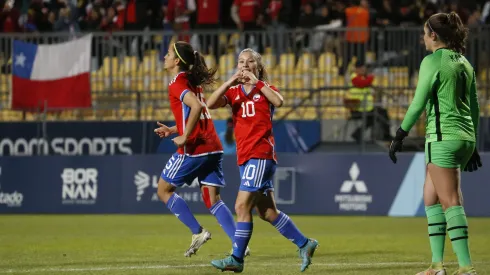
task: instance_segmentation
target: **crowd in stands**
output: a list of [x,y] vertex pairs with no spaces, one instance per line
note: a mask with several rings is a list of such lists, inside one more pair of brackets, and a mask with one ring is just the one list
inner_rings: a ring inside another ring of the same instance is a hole
[[20,32],[45,32],[60,31],[64,32],[93,31],[138,31],[147,28],[154,30],[167,29],[216,29],[216,28],[248,30],[257,30],[279,25],[289,28],[306,28],[329,24],[335,20],[342,20],[341,26],[348,26],[346,11],[350,6],[360,6],[369,12],[369,26],[396,26],[419,25],[431,15],[437,12],[457,11],[467,25],[490,24],[490,1],[484,0],[365,0],[358,1],[338,0],[172,0],[0,0],[0,7],[3,7],[0,17],[0,30],[5,33]]
[[[171,30],[177,33],[183,33],[187,30],[202,30],[215,32],[220,29],[228,30],[245,31],[244,42],[246,46],[252,37],[257,50],[263,53],[263,45],[272,46],[273,52],[279,55],[285,52],[288,47],[300,51],[306,48],[313,52],[321,52],[327,47],[331,51],[350,60],[352,56],[365,60],[366,43],[373,41],[368,32],[360,33],[346,31],[345,35],[326,36],[323,32],[317,35],[301,34],[293,36],[275,35],[276,36],[253,35],[253,32],[268,30],[276,33],[291,30],[333,30],[344,27],[349,28],[404,26],[419,26],[434,13],[456,11],[468,26],[476,26],[490,23],[490,0],[0,0],[0,7],[3,7],[0,16],[0,29],[2,33],[14,33],[18,32],[35,33],[62,32],[76,34],[82,32],[99,32],[112,33],[122,31],[140,32],[144,30]],[[223,52],[219,47],[218,34],[199,37],[199,49],[206,53],[214,53],[216,61]],[[162,57],[171,38],[163,36],[163,41],[158,45],[145,46],[146,48],[159,49]],[[0,35],[0,46],[3,52],[10,52],[10,43],[3,41]],[[127,52],[133,41],[118,41]],[[94,44],[93,52],[101,53],[102,47],[98,42]],[[191,40],[190,36],[183,34],[178,37],[179,40]],[[141,46],[143,37],[137,37],[136,44]],[[142,45],[136,54],[142,59]],[[99,58],[99,66],[102,60],[102,54]],[[346,62],[341,70],[345,70]],[[397,52],[401,49],[391,49]]]

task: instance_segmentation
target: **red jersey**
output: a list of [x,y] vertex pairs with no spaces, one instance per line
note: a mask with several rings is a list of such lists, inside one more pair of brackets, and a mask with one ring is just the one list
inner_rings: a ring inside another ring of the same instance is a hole
[[233,6],[235,4],[238,8],[238,13],[241,22],[255,22],[259,14],[261,1],[259,0],[234,0]]
[[192,88],[188,84],[186,73],[182,72],[175,76],[169,85],[169,100],[171,109],[175,119],[178,132],[179,135],[183,135],[191,108],[184,104],[183,99],[186,93],[189,92],[193,92],[204,107],[199,120],[196,125],[192,133],[190,134],[186,144],[184,147],[179,147],[177,151],[180,154],[184,154],[192,156],[199,156],[223,152],[223,148],[214,126],[212,119],[206,106],[204,97],[201,87]]
[[[260,159],[271,159],[277,162],[276,153],[274,149],[275,144],[273,134],[272,122],[274,107],[262,93],[255,86],[247,95],[243,86],[239,84],[228,89],[224,96],[228,103],[232,108],[232,113],[236,143],[238,163],[240,165],[253,158]],[[275,91],[279,92],[275,87],[265,84]]]
[[198,0],[197,2],[198,6],[197,11],[197,23],[200,24],[218,24],[220,20],[220,1],[218,0]]

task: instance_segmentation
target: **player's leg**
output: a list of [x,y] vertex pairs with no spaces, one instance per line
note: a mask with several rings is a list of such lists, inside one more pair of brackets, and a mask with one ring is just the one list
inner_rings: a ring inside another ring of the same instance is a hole
[[167,206],[170,211],[183,223],[190,229],[193,235],[190,247],[184,254],[187,258],[188,257],[196,253],[199,248],[208,240],[211,238],[211,234],[207,230],[203,229],[190,210],[186,202],[177,194],[175,192],[176,187],[184,186],[192,177],[195,170],[195,159],[175,153],[167,163],[162,172],[157,191],[159,197]]
[[235,211],[237,215],[236,231],[235,231],[232,248],[233,250],[232,255],[220,260],[213,260],[211,263],[214,267],[222,271],[233,271],[236,273],[242,272],[244,268],[244,259],[247,248],[252,235],[253,229],[252,210],[255,204],[255,198],[256,193],[247,191],[240,190],[238,193],[235,205]]
[[210,263],[215,267],[223,271],[227,271],[242,272],[243,270],[245,253],[253,231],[253,226],[252,211],[255,206],[257,192],[260,188],[257,177],[261,174],[260,169],[265,169],[265,163],[257,159],[252,159],[239,167],[240,169],[241,182],[235,205],[235,210],[237,217],[236,229],[233,242],[233,252],[231,256],[221,260],[214,260]]
[[431,163],[428,164],[428,169],[436,191],[445,213],[447,224],[447,231],[455,253],[457,257],[460,268],[456,274],[476,274],[473,268],[468,243],[468,225],[467,220],[462,202],[462,196],[460,186],[460,166],[466,164],[474,150],[475,143],[461,141],[443,141],[432,143],[432,156]]
[[198,178],[201,185],[201,191],[203,200],[206,206],[215,217],[220,225],[228,236],[233,241],[236,228],[234,219],[232,213],[225,203],[221,200],[220,193],[220,188],[226,187],[222,169],[222,154],[215,154],[206,157],[208,160],[206,164],[200,170]]
[[262,219],[270,223],[287,239],[293,242],[299,249],[299,255],[302,260],[302,264],[300,269],[302,272],[306,270],[311,263],[311,260],[318,245],[317,241],[313,239],[308,239],[296,226],[287,214],[278,210],[274,198],[274,193],[272,190],[272,184],[270,179],[264,186],[267,186],[267,190],[258,193],[257,200],[256,211]]
[[[445,242],[446,232],[446,221],[444,211],[439,201],[428,169],[426,167],[426,176],[424,184],[423,196],[424,200],[425,210],[428,222],[428,228],[429,238],[432,255],[432,261],[430,267],[426,270],[419,273],[416,275],[424,275],[428,274],[439,275],[445,275],[446,271],[443,265],[443,259]],[[430,156],[429,145],[426,143],[426,163],[430,162]]]
[[[203,184],[201,187],[202,197],[203,195],[203,200],[206,206],[215,217],[220,225],[233,243],[235,235],[236,230],[236,226],[233,215],[225,203],[221,199],[219,192],[220,192],[220,188],[216,186],[209,186]],[[250,256],[250,250],[248,246],[247,246],[243,257]]]

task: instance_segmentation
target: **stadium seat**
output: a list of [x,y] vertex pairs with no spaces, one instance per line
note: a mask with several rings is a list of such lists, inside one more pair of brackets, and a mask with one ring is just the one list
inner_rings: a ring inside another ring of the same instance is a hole
[[316,65],[315,58],[313,54],[309,53],[302,53],[298,60],[296,67],[296,72],[303,73],[303,74],[312,72]]
[[206,55],[205,54],[204,58],[206,65],[209,68],[215,68],[216,66],[216,61],[214,55],[208,55],[210,54]]
[[295,63],[295,55],[292,53],[284,53],[286,54],[281,54],[280,59],[280,61],[277,69],[278,69],[279,72],[283,74],[292,74],[294,73]]
[[234,54],[230,53],[222,55],[221,55],[219,59],[219,69],[218,67],[219,77],[220,77],[222,81],[226,81],[232,76],[235,71],[235,66],[236,68],[235,62],[235,58]]

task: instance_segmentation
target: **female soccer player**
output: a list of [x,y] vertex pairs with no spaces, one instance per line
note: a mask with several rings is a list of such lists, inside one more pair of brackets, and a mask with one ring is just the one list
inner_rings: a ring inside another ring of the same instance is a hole
[[272,132],[272,119],[274,108],[282,105],[283,99],[278,90],[264,81],[267,76],[260,54],[251,49],[245,49],[239,55],[237,72],[211,95],[207,106],[212,109],[230,105],[232,109],[232,116],[233,120],[241,182],[235,206],[237,217],[237,228],[234,238],[232,255],[224,259],[211,261],[213,266],[223,271],[242,272],[244,267],[243,255],[253,232],[252,209],[255,207],[261,218],[271,223],[281,234],[299,247],[299,253],[302,260],[301,272],[306,270],[318,245],[317,241],[304,236],[285,213],[279,212],[274,201],[272,181],[276,166],[276,155],[274,149],[274,138]]
[[197,178],[200,184],[203,200],[206,206],[216,218],[232,241],[236,228],[231,212],[220,198],[220,188],[225,186],[222,170],[222,159],[223,149],[206,106],[202,91],[204,86],[213,83],[216,70],[211,70],[207,68],[203,57],[186,42],[177,42],[170,46],[164,62],[165,69],[175,75],[169,86],[169,101],[177,126],[169,127],[158,122],[159,127],[154,131],[161,137],[167,137],[175,133],[179,135],[173,139],[174,144],[179,147],[177,151],[166,164],[158,184],[158,196],[175,216],[190,229],[193,235],[191,245],[184,255],[188,257],[196,253],[203,244],[211,238],[211,233],[202,227],[190,211],[185,201],[175,193],[176,188],[190,183]]
[[435,14],[428,19],[424,27],[424,41],[427,50],[434,52],[425,57],[420,66],[419,79],[414,98],[390,148],[390,158],[396,163],[396,152],[401,151],[403,140],[426,107],[427,118],[425,151],[427,168],[424,189],[424,201],[427,218],[430,243],[432,254],[432,263],[428,270],[418,273],[420,275],[429,274],[446,275],[443,263],[445,236],[447,231],[458,260],[459,268],[454,274],[464,275],[476,273],[471,260],[468,243],[468,225],[462,202],[460,186],[460,169],[471,172],[481,167],[480,157],[475,147],[480,112],[476,89],[475,71],[464,56],[467,32],[456,12]]

